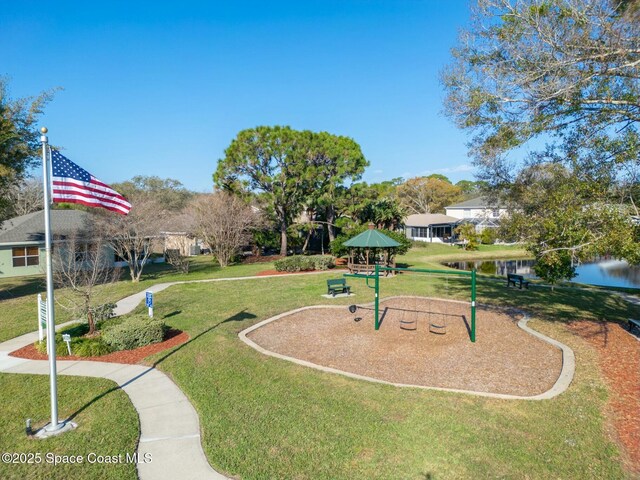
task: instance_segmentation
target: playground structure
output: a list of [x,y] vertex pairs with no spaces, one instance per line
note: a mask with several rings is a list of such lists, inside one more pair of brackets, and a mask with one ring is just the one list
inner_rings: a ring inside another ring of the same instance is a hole
[[[509,395],[533,396],[548,391],[558,379],[563,365],[563,353],[558,347],[524,330],[521,326],[522,314],[488,306],[479,306],[477,312],[481,333],[475,343],[469,342],[469,301],[426,297],[404,296],[390,296],[380,299],[380,307],[385,313],[378,332],[372,328],[374,317],[374,302],[358,305],[358,315],[362,321],[354,321],[353,314],[343,305],[320,305],[303,307],[282,313],[248,328],[240,335],[248,344],[262,352],[309,367],[400,385],[451,389]],[[435,335],[424,327],[410,333],[398,327],[400,320],[414,310],[446,316],[448,323],[447,335]]]
[[[469,335],[471,342],[475,343],[476,339],[476,270],[467,271],[428,269],[407,268],[399,267],[391,267],[376,265],[371,275],[353,274],[345,274],[342,276],[347,277],[364,279],[368,288],[374,289],[374,324],[375,330],[379,330],[381,322],[379,305],[380,303],[380,276],[381,272],[410,272],[430,274],[461,276],[467,276],[471,278],[471,290],[470,294],[471,314],[471,322]],[[437,324],[431,323],[429,328],[433,328],[437,333],[442,333],[446,330],[446,325]],[[370,285],[370,279],[374,282],[373,286]],[[408,330],[414,328],[404,328]]]

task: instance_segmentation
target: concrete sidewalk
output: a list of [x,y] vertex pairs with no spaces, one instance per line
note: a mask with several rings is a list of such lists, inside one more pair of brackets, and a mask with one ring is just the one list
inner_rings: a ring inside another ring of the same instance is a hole
[[[143,480],[182,479],[188,480],[223,479],[227,478],[210,467],[202,448],[198,415],[186,396],[165,374],[153,368],[144,366],[90,361],[70,361],[58,360],[56,372],[60,375],[86,376],[105,378],[116,382],[129,397],[139,416],[141,432],[137,452],[142,459],[147,452],[151,454],[153,462],[137,464],[139,478]],[[48,361],[22,359],[9,356],[11,352],[35,342],[38,338],[38,333],[34,332],[0,343],[0,372],[22,374],[49,374]],[[146,289],[155,293],[177,284],[253,280],[296,275],[311,275],[327,273],[331,271],[305,273],[209,279],[160,283]],[[118,301],[115,311],[116,316],[126,314],[134,310],[145,298],[145,290]],[[57,330],[73,322],[55,326]]]
[[[139,478],[143,480],[206,479],[223,479],[227,478],[211,468],[202,449],[198,415],[186,396],[166,375],[155,369],[148,366],[88,361],[57,361],[57,371],[59,375],[69,375],[105,378],[116,382],[129,397],[139,416],[140,422],[140,437],[137,452],[142,459],[147,452],[151,454],[151,462],[137,464]],[[24,359],[8,356],[10,352],[23,347],[36,341],[39,335],[35,332],[0,343],[0,372],[20,374],[49,374],[49,361]]]

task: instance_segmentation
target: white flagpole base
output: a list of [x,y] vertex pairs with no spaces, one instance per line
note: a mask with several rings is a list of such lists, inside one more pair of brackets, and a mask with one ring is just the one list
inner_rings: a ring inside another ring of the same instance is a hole
[[58,422],[56,430],[50,430],[51,425],[50,423],[46,424],[43,428],[39,429],[34,435],[35,438],[40,439],[44,439],[59,435],[67,432],[77,428],[77,424],[73,422]]
[[45,438],[55,437],[57,435],[61,435],[74,429],[78,427],[78,424],[73,422],[59,422],[54,430],[50,430],[52,424],[48,423],[34,434],[33,436],[40,439]]

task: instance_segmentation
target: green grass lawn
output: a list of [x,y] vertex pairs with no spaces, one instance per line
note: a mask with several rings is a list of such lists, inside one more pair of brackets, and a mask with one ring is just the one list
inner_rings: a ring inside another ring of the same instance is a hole
[[[177,285],[155,295],[155,315],[172,327],[188,331],[191,341],[147,360],[171,376],[193,403],[200,416],[204,449],[213,467],[243,479],[295,478],[299,479],[414,478],[418,479],[501,478],[625,478],[617,448],[608,438],[602,413],[607,395],[592,348],[562,327],[566,321],[585,319],[619,322],[630,316],[640,315],[640,309],[605,291],[534,288],[527,290],[507,289],[502,282],[480,276],[478,284],[478,302],[529,309],[537,318],[531,326],[568,344],[577,353],[577,373],[569,390],[554,400],[538,402],[496,400],[451,393],[399,388],[359,381],[306,368],[260,354],[238,340],[237,332],[272,315],[305,305],[333,303],[347,306],[353,299],[326,300],[319,295],[326,293],[326,275]],[[404,294],[469,299],[469,279],[405,274],[381,280],[381,297]],[[13,393],[21,383],[46,392],[46,376],[39,387],[37,377],[0,375],[0,398],[7,407],[0,416],[0,422],[28,416],[46,421],[46,393],[32,401]],[[203,264],[186,278],[159,268],[138,284],[123,281],[112,287],[109,299],[116,299],[163,281],[246,276],[272,267],[268,264],[235,266],[222,271]],[[477,252],[463,252],[440,244],[411,250],[401,261],[417,266],[432,266],[451,250],[464,258],[515,258],[519,249],[487,247]],[[21,297],[1,301],[0,325],[19,331],[36,322],[14,319],[23,307],[8,302],[33,300],[26,286],[14,286],[14,291],[26,290]],[[111,420],[111,434],[128,437],[132,423],[105,409],[92,409],[84,410],[95,415],[95,422]],[[94,398],[95,380],[76,378],[70,388],[80,394],[63,402],[82,405]],[[130,473],[107,471],[100,477],[92,470],[77,469],[65,478],[128,478]],[[349,279],[359,304],[373,301],[373,295],[361,279]],[[21,445],[17,431],[0,446],[30,452],[31,443]],[[74,448],[88,453],[94,446],[92,438],[75,438]],[[69,444],[64,435],[51,443],[63,452]],[[43,414],[33,414],[32,402],[42,403]],[[50,478],[45,471],[32,478]],[[117,402],[113,393],[102,398]],[[108,388],[108,381],[97,392]]]
[[[261,271],[273,268],[272,263],[259,263],[233,266],[225,269],[215,266],[210,256],[202,256],[193,258],[191,270],[188,275],[176,273],[169,265],[161,264],[155,264],[146,266],[140,283],[132,283],[127,270],[123,270],[121,280],[114,284],[97,288],[97,296],[98,302],[114,302],[120,299],[143,290],[156,283],[189,280],[200,280],[210,278],[219,278],[229,276],[251,276]],[[0,342],[10,339],[37,329],[37,294],[42,292],[43,298],[47,287],[43,276],[36,277],[23,277],[0,279]],[[72,319],[71,313],[56,305],[56,323],[61,323]]]
[[[28,439],[25,434],[25,419],[31,418],[33,427],[40,427],[48,422],[50,413],[48,377],[43,375],[0,374],[0,403],[2,407],[0,418],[0,452],[35,453],[40,452],[42,460],[40,464],[15,464],[0,462],[0,479],[56,479],[63,480],[80,478],[85,479],[133,479],[137,477],[135,464],[121,464],[117,465],[89,464],[87,456],[90,452],[101,455],[135,454],[139,433],[139,423],[136,411],[125,393],[117,389],[115,382],[99,379],[58,376],[59,415],[61,419],[73,415],[73,421],[78,424],[78,428],[63,435],[45,440]],[[82,455],[85,460],[82,464],[53,465],[47,461],[47,453],[61,456]]]
[[[122,270],[121,282],[98,289],[98,298],[100,302],[115,301],[143,290],[156,283],[214,278],[251,276],[261,271],[273,269],[273,263],[260,263],[236,265],[223,269],[214,264],[212,256],[199,256],[191,259],[191,268],[189,274],[176,273],[168,264],[151,264],[146,266],[141,281],[137,283],[130,282],[127,268]],[[37,329],[37,293],[45,293],[45,284],[43,276],[0,279],[0,342]],[[523,255],[523,250],[513,246],[483,245],[475,252],[466,252],[454,247],[438,244],[429,244],[424,247],[412,249],[407,255],[398,258],[398,262],[410,264],[414,266],[438,266],[438,262],[456,259],[516,258]],[[56,322],[61,323],[72,319],[71,313],[57,306],[56,311]]]
[[[607,439],[602,411],[607,394],[590,347],[564,330],[562,324],[568,320],[605,318],[618,322],[639,310],[603,292],[580,292],[576,295],[540,289],[518,292],[484,279],[479,283],[480,301],[526,307],[556,321],[540,320],[532,323],[572,346],[578,356],[578,371],[570,390],[554,400],[541,402],[502,401],[448,393],[392,388],[323,373],[259,354],[239,341],[236,333],[256,322],[295,307],[328,302],[319,296],[325,291],[325,277],[299,277],[177,286],[157,294],[156,314],[174,327],[188,331],[193,340],[172,353],[159,355],[152,360],[172,377],[194,403],[202,423],[204,448],[213,466],[241,478],[587,478],[624,478],[616,447]],[[382,295],[415,294],[466,297],[468,292],[461,283],[412,274],[382,280]],[[370,292],[357,280],[351,279],[359,303],[373,300]],[[347,305],[352,298],[333,301]]]

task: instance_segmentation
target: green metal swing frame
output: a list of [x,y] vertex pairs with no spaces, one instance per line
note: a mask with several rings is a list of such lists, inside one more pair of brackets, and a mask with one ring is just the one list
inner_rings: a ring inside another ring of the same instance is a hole
[[[352,274],[342,274],[345,277],[365,279],[367,287],[375,290],[374,305],[375,330],[379,330],[380,326],[379,308],[380,292],[380,272],[399,271],[422,273],[429,273],[460,276],[466,276],[471,277],[471,321],[470,338],[471,342],[476,342],[476,270],[466,271],[457,271],[430,269],[409,268],[397,267],[390,267],[375,265],[375,269],[373,275]],[[370,278],[374,280],[374,284],[372,287],[369,282]]]

